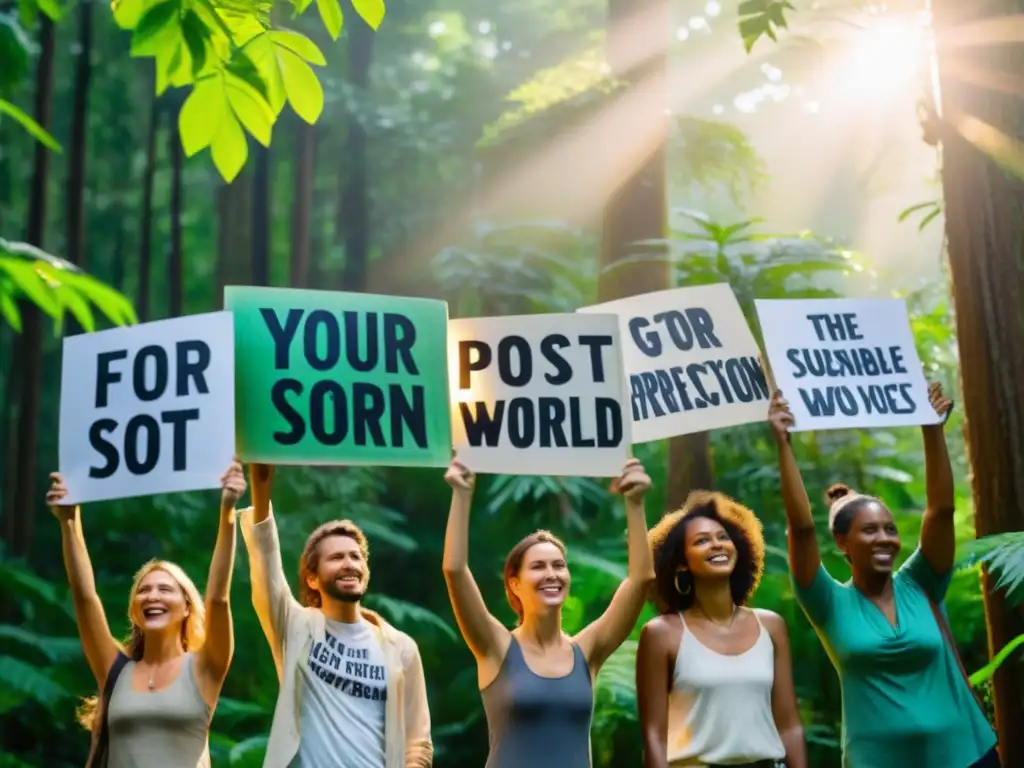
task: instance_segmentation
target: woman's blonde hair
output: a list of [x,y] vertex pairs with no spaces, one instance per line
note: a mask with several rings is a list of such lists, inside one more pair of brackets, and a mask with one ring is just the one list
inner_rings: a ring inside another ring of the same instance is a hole
[[[201,648],[205,640],[205,606],[202,596],[192,580],[181,567],[174,563],[166,560],[152,559],[143,565],[135,574],[128,598],[128,615],[130,623],[130,632],[121,645],[124,653],[131,661],[139,661],[143,658],[145,637],[143,629],[135,622],[132,612],[135,601],[142,582],[150,573],[160,570],[168,574],[177,584],[181,591],[189,612],[182,624],[181,636],[182,646],[186,652],[194,652]],[[90,731],[93,727],[98,705],[98,695],[85,699],[78,712],[78,718],[81,724]]]

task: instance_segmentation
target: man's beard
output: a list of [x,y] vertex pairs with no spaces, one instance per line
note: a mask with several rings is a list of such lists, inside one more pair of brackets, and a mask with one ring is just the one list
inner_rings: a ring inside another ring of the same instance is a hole
[[332,580],[321,585],[325,592],[334,599],[342,602],[355,603],[360,601],[367,591],[365,585],[357,592],[343,590]]

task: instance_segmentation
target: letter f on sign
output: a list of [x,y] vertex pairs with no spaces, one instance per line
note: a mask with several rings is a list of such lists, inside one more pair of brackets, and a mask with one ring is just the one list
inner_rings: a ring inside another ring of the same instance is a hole
[[110,352],[103,352],[98,355],[97,360],[96,392],[95,397],[95,408],[102,408],[108,405],[108,391],[109,385],[121,381],[122,377],[121,373],[110,369],[110,365],[113,361],[127,358],[127,350],[119,350]]

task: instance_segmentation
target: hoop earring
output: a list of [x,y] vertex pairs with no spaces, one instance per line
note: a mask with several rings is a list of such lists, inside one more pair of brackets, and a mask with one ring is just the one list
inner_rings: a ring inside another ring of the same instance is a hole
[[689,595],[692,590],[692,578],[688,579],[685,589],[681,588],[679,580],[680,575],[685,573],[685,571],[677,571],[674,580],[674,584],[677,591],[681,596]]

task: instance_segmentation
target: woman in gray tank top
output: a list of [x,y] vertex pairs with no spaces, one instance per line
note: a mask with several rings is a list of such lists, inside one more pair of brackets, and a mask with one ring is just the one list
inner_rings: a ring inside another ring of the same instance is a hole
[[[61,475],[54,473],[46,501],[61,525],[63,557],[73,598],[83,651],[101,691],[122,652],[128,659],[117,676],[106,712],[109,733],[104,768],[136,768],[147,765],[162,768],[208,768],[208,727],[234,650],[229,598],[235,548],[235,505],[247,486],[239,463],[233,463],[223,477],[220,520],[204,603],[195,585],[179,566],[163,560],[150,560],[137,573],[128,599],[131,633],[122,646],[112,636],[96,588],[92,567],[83,537],[79,506],[60,503],[69,494]],[[103,716],[94,697],[83,708],[82,724],[92,729]],[[101,761],[91,753],[90,766]]]
[[506,597],[518,616],[518,626],[511,632],[489,612],[468,566],[468,530],[474,475],[456,460],[444,475],[454,492],[447,525],[443,567],[449,594],[461,633],[477,661],[478,679],[488,724],[490,748],[486,768],[591,768],[590,727],[593,705],[593,685],[601,666],[633,630],[655,575],[646,535],[643,498],[651,482],[638,461],[631,459],[612,488],[624,494],[628,532],[628,573],[603,615],[571,638],[562,631],[561,609],[569,593],[570,580],[564,545],[548,531],[538,531],[521,540],[508,555],[504,571]]

